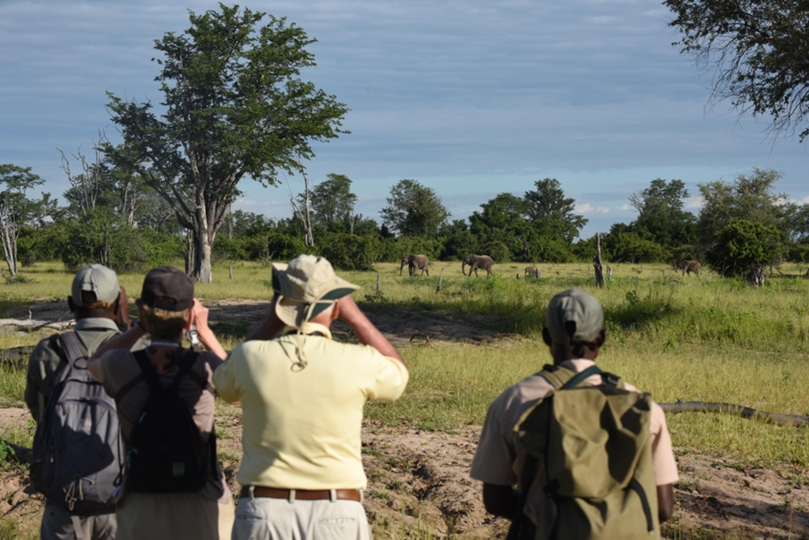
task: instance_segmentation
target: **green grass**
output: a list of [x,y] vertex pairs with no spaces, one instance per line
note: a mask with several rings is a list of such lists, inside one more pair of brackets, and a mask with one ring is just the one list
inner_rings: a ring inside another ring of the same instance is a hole
[[[495,265],[495,278],[467,278],[460,274],[460,263],[434,262],[430,277],[399,275],[398,264],[377,264],[377,272],[340,272],[342,276],[362,287],[354,296],[363,307],[377,309],[391,308],[418,311],[445,311],[471,314],[475,322],[521,337],[494,344],[473,345],[440,343],[410,347],[402,353],[411,371],[411,381],[405,396],[394,404],[369,403],[367,415],[388,424],[448,430],[483,422],[488,404],[507,386],[536,371],[550,360],[540,336],[545,305],[556,292],[575,285],[596,294],[604,306],[609,338],[598,363],[651,394],[659,401],[692,400],[732,402],[775,413],[809,414],[809,396],[800,383],[809,379],[809,280],[771,279],[760,289],[706,272],[700,277],[684,277],[663,265],[614,265],[615,277],[604,289],[594,289],[591,264],[539,265],[542,279],[515,279],[527,264],[508,263]],[[667,416],[675,445],[713,454],[765,463],[786,462],[809,466],[804,430],[722,415],[688,413]],[[233,299],[270,300],[270,269],[257,263],[233,262],[233,280],[228,279],[228,265],[214,266],[215,284],[196,284],[196,294],[205,302]],[[66,297],[72,276],[55,263],[40,263],[22,272],[37,283],[0,283],[0,311],[34,302]],[[21,404],[24,373],[0,366],[0,405]],[[231,348],[248,332],[246,320],[220,322],[217,330],[225,347]],[[119,277],[132,299],[139,295],[143,275],[125,274]],[[33,343],[42,336],[0,335],[0,348]],[[805,266],[782,267],[784,273],[804,274]],[[445,274],[441,293],[435,290],[442,268]],[[376,292],[377,274],[381,292]]]

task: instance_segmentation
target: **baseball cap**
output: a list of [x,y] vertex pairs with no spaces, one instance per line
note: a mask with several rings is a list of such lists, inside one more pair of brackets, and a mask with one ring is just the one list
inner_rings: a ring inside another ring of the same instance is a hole
[[306,322],[328,308],[341,298],[359,288],[359,287],[337,276],[328,260],[310,255],[301,255],[286,264],[274,262],[272,283],[274,291],[278,298],[275,309],[279,319],[288,325],[299,328]]
[[187,274],[175,267],[169,266],[162,266],[150,270],[145,277],[140,299],[142,303],[150,307],[170,311],[181,311],[193,307],[194,291],[194,282]]
[[596,298],[583,290],[576,288],[571,288],[556,295],[552,298],[547,308],[545,316],[545,326],[548,330],[553,342],[563,345],[567,345],[592,341],[603,328],[604,324],[604,318],[602,306]]
[[118,297],[120,288],[116,273],[112,270],[100,264],[93,264],[81,268],[76,272],[72,284],[71,297],[75,305],[90,308],[105,308],[112,304]]

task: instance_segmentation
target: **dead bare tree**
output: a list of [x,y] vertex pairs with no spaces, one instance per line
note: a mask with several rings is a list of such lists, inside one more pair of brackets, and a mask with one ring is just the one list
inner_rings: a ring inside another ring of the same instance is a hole
[[101,191],[103,175],[102,169],[100,145],[104,138],[103,134],[99,133],[99,144],[94,144],[94,150],[95,158],[93,162],[89,162],[86,155],[81,152],[81,146],[72,157],[78,162],[82,172],[76,175],[72,173],[70,161],[62,150],[57,148],[61,155],[61,163],[60,167],[66,174],[69,182],[76,196],[75,201],[82,216],[86,216],[95,209],[98,197]]
[[309,186],[308,177],[305,172],[301,172],[304,180],[303,209],[295,201],[295,197],[289,192],[291,206],[294,214],[301,223],[305,237],[305,245],[312,248],[314,244],[311,222],[310,207],[311,192]]

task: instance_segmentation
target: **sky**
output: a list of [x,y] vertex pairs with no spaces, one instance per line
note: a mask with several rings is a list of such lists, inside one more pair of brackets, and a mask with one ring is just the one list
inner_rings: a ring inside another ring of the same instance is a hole
[[[242,4],[294,22],[318,41],[309,47],[318,64],[301,75],[351,108],[343,124],[352,133],[313,147],[317,156],[306,164],[309,179],[319,183],[331,172],[348,176],[358,197],[356,211],[376,220],[392,185],[404,178],[414,179],[436,191],[455,219],[463,219],[499,193],[525,194],[541,178],[556,178],[588,221],[581,237],[608,231],[611,223],[632,221],[637,215],[627,200],[656,178],[684,180],[692,196],[686,207],[699,212],[698,184],[750,174],[757,168],[778,170],[784,174],[776,189],[795,201],[809,203],[808,148],[793,137],[774,141],[767,133],[769,118],[739,117],[725,102],[710,106],[710,77],[672,45],[678,35],[668,25],[672,15],[663,5],[645,0],[490,1],[472,0],[296,0]],[[198,14],[218,6],[212,1],[0,0],[0,162],[29,167],[46,181],[45,190],[59,197],[69,186],[58,152],[89,154],[102,129],[113,142],[121,139],[105,108],[107,93],[160,103],[153,41],[169,31],[180,33],[189,27],[188,9]],[[234,207],[276,218],[290,217],[289,194],[303,191],[302,178],[282,176],[278,187],[264,188],[248,179],[239,186],[245,193]]]

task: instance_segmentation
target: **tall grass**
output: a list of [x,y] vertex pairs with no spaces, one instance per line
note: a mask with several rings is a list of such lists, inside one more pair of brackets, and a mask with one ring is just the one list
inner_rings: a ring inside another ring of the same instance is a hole
[[[594,293],[603,304],[609,336],[598,363],[644,390],[650,391],[658,401],[693,400],[733,402],[772,412],[808,414],[809,398],[801,382],[809,379],[809,279],[770,279],[764,287],[755,288],[705,272],[701,277],[685,277],[662,265],[615,265],[615,280],[596,290],[590,264],[539,265],[542,279],[515,279],[525,264],[497,264],[494,278],[463,277],[459,263],[433,263],[430,277],[400,275],[396,264],[378,264],[375,272],[340,272],[342,276],[362,287],[353,295],[365,309],[396,309],[458,313],[501,332],[515,333],[518,337],[488,345],[440,344],[412,346],[403,352],[412,376],[405,397],[393,404],[369,404],[368,415],[389,424],[451,430],[463,425],[482,423],[489,403],[509,385],[538,370],[550,359],[539,336],[547,301],[557,292],[575,285]],[[676,446],[740,458],[809,464],[803,429],[786,428],[726,415],[682,414],[667,417]],[[270,269],[253,262],[233,262],[233,280],[228,279],[228,264],[214,266],[215,284],[197,284],[195,293],[207,303],[227,299],[270,300]],[[68,293],[72,276],[54,263],[23,269],[25,275],[37,283],[0,284],[0,311],[40,300],[63,299]],[[0,393],[6,405],[20,403],[24,373],[0,371]],[[220,332],[226,347],[233,347],[247,332],[246,323],[225,320]],[[143,274],[124,274],[119,277],[132,299],[139,296]],[[34,343],[38,337],[0,336],[0,347]],[[805,267],[786,267],[784,273],[804,273]],[[435,291],[441,269],[445,273],[441,292]]]

